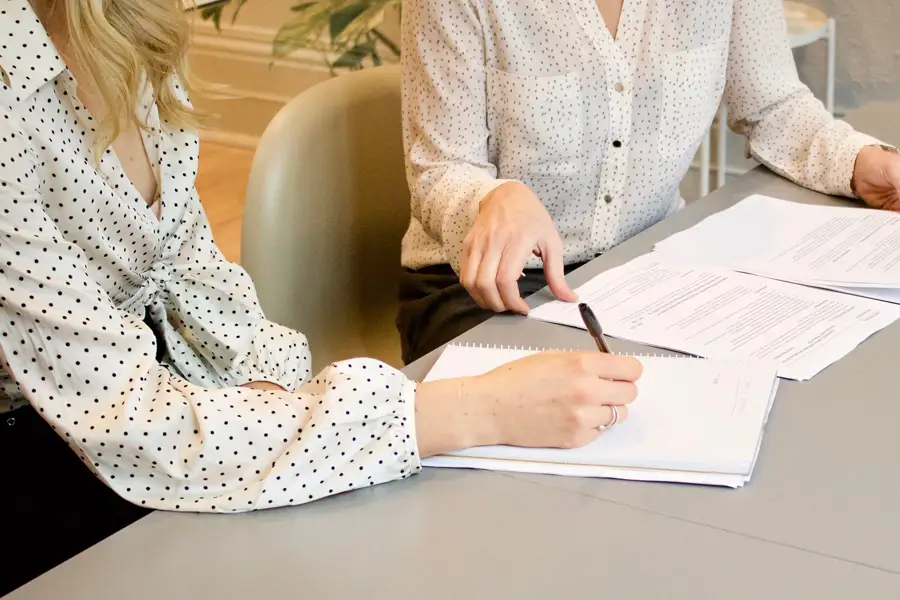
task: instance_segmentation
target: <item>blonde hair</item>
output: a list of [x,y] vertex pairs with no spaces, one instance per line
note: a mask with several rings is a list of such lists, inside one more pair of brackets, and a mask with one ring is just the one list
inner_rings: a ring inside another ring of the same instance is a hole
[[135,111],[142,94],[143,74],[154,91],[160,119],[174,126],[192,128],[197,126],[196,113],[175,90],[176,79],[187,94],[192,84],[187,65],[187,54],[190,31],[182,0],[54,0],[63,6],[71,49],[77,61],[90,78],[106,109],[106,114],[100,121],[94,149],[95,155],[102,154],[112,143],[131,119],[137,118]]

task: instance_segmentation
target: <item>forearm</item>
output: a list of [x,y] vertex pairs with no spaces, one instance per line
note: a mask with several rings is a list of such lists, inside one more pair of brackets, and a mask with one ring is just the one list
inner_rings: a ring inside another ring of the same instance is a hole
[[833,118],[812,95],[809,91],[805,91],[769,107],[754,120],[737,123],[735,129],[748,135],[750,154],[772,170],[796,183],[823,193],[847,196],[853,196],[851,183],[855,162],[860,150],[867,146],[880,144],[879,140],[855,131],[848,123]]
[[[482,382],[477,378],[456,378],[419,384],[415,395],[415,424],[419,455],[426,457],[476,446],[495,444],[498,438],[495,422],[496,413],[491,410],[491,402],[481,391]],[[264,391],[285,391],[278,386],[267,382],[252,382],[240,387]]]
[[411,193],[411,213],[427,234],[442,245],[452,267],[458,271],[458,258],[465,238],[477,214],[479,201],[503,182],[497,180],[498,172],[490,157],[488,145],[486,82],[483,41],[484,34],[476,11],[469,0],[448,0],[439,2],[414,2],[403,9],[403,126],[407,176]]
[[[494,444],[498,439],[494,413],[491,409],[491,401],[483,396],[479,378],[457,378],[418,384],[415,398],[415,424],[419,455],[426,457],[476,446]],[[267,381],[247,383],[241,387],[264,391],[285,391],[280,387]]]
[[496,406],[482,391],[483,384],[480,378],[458,378],[419,384],[416,395],[416,433],[420,457],[426,457],[471,447],[496,444],[499,439],[496,423]]
[[729,55],[728,77],[725,94],[732,129],[748,136],[750,154],[772,170],[797,183],[824,193],[851,196],[850,184],[855,160],[860,148],[878,141],[856,132],[847,124],[834,118],[799,79],[788,37],[782,3],[778,0],[735,0]]

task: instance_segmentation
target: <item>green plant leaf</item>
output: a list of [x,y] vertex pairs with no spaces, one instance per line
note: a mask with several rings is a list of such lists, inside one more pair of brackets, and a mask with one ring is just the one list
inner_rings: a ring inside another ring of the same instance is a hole
[[367,41],[356,45],[336,59],[332,64],[332,68],[349,68],[353,70],[361,68],[365,59],[375,51],[375,45],[374,41]]
[[216,29],[221,30],[221,19],[225,7],[229,2],[229,0],[222,0],[224,1],[218,4],[205,6],[200,12],[200,15],[203,20],[212,20]]
[[361,38],[369,35],[371,31],[377,27],[384,21],[385,13],[385,6],[381,3],[377,2],[366,8],[353,19],[350,23],[346,24],[344,29],[335,40],[336,43],[352,44]]
[[249,0],[238,0],[234,10],[232,17],[232,23],[236,22],[238,16],[240,12],[243,7]]
[[[296,0],[290,9],[294,15],[279,28],[273,41],[273,56],[279,58],[306,47],[327,53],[324,59],[328,62],[335,54],[338,58],[329,63],[330,70],[343,69],[358,70],[369,64],[378,65],[383,63],[382,52],[389,52],[399,58],[401,48],[377,29],[384,23],[389,9],[396,9],[400,15],[403,0]],[[218,29],[226,6],[233,5],[235,18],[249,0],[222,0],[203,9],[204,18],[213,20]]]
[[320,40],[329,26],[330,18],[328,3],[324,2],[318,2],[301,12],[280,27],[276,34],[273,44],[273,52],[277,58],[285,56],[300,48],[320,48]]
[[374,37],[376,39],[388,48],[392,52],[395,57],[399,58],[401,53],[400,47],[392,41],[386,36],[376,29],[372,29],[371,33]]
[[340,35],[355,19],[365,12],[367,7],[364,3],[357,3],[348,5],[336,11],[331,13],[329,31],[332,43],[337,43]]

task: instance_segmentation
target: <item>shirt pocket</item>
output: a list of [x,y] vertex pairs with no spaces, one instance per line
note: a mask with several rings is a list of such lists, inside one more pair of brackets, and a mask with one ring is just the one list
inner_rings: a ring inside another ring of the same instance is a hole
[[577,173],[582,139],[582,100],[579,73],[540,77],[523,76],[488,68],[487,74],[488,120],[497,154],[497,163],[501,177],[569,177]]
[[725,86],[728,51],[728,39],[724,38],[707,46],[689,50],[665,53],[662,58],[664,79],[661,118],[658,140],[658,152],[664,160],[681,157],[693,150],[710,126],[718,109]]

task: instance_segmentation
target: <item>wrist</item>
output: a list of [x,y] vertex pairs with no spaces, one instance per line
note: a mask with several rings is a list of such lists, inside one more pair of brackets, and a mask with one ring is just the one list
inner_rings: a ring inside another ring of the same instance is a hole
[[420,456],[426,457],[476,446],[496,444],[498,440],[495,411],[491,410],[491,403],[484,396],[482,378],[469,377],[443,380],[419,384],[416,394],[416,429]]
[[483,210],[488,204],[496,202],[503,202],[511,197],[515,197],[523,192],[529,192],[528,188],[523,183],[514,180],[506,181],[495,187],[488,193],[482,197],[479,203],[479,211]]
[[855,159],[850,184],[850,189],[853,195],[858,197],[857,180],[858,172],[870,161],[876,161],[879,155],[884,153],[891,154],[896,154],[900,153],[896,148],[885,145],[878,144],[864,146],[859,150]]
[[471,447],[500,444],[500,435],[499,404],[490,381],[484,375],[474,377],[467,377],[458,379],[460,392],[459,403],[465,412],[472,417],[468,426],[469,436],[467,447]]

